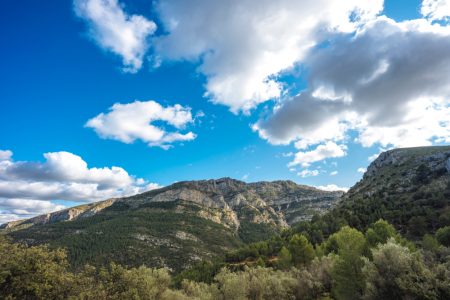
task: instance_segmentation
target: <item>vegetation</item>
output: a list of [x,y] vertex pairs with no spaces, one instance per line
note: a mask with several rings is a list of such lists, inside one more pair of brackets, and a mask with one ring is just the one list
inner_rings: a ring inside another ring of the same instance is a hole
[[[280,232],[266,224],[248,222],[257,211],[250,209],[241,210],[241,214],[247,216],[238,228],[231,228],[199,216],[200,206],[180,201],[144,204],[138,208],[111,206],[95,216],[74,221],[27,228],[8,233],[16,240],[50,245],[25,247],[0,237],[0,299],[278,299],[450,299],[450,178],[433,159],[438,150],[418,148],[406,151],[407,155],[395,157],[395,161],[403,163],[393,167],[391,162],[368,175],[352,189],[336,207],[325,214],[315,216],[309,221],[302,221]],[[423,162],[424,153],[430,156]],[[149,268],[156,265],[163,268]]]
[[0,235],[0,298],[7,299],[285,299],[450,299],[450,249],[440,242],[449,228],[442,228],[436,236],[428,235],[423,240],[434,240],[425,248],[408,247],[409,243],[387,221],[379,220],[364,232],[345,226],[314,247],[303,234],[295,234],[289,238],[274,238],[268,241],[248,245],[238,252],[230,253],[228,257],[236,259],[245,253],[252,254],[239,262],[204,262],[173,277],[167,269],[154,269],[146,267],[128,268],[111,262],[108,267],[95,267],[87,265],[75,271],[70,268],[65,251],[51,249],[46,246],[29,247],[11,242]]
[[209,260],[229,249],[237,248],[244,243],[237,237],[232,230],[222,225],[198,216],[196,211],[199,207],[191,203],[174,201],[176,202],[154,203],[136,209],[118,207],[114,205],[106,209],[100,214],[68,222],[64,222],[42,225],[36,225],[25,230],[14,231],[9,234],[14,240],[24,241],[29,244],[39,244],[48,243],[52,249],[63,248],[67,249],[68,260],[73,268],[79,268],[88,263],[97,266],[108,266],[111,261],[127,266],[139,266],[143,264],[150,266],[169,267],[173,270],[179,271],[188,267],[200,260]]
[[405,236],[413,240],[420,240],[425,233],[434,232],[438,229],[450,225],[450,177],[444,163],[450,158],[450,147],[424,147],[392,150],[386,156],[386,163],[369,173],[346,194],[344,198],[336,208],[330,212],[329,217],[313,226],[326,227],[335,226],[338,221],[363,231],[371,224],[382,218],[390,223]]

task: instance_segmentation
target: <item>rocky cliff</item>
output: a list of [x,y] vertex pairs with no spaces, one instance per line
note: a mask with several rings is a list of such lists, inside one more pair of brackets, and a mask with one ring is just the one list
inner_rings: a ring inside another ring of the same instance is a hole
[[30,219],[15,221],[4,224],[2,228],[12,229],[16,227],[25,227],[78,219],[92,216],[117,202],[117,205],[125,204],[130,207],[135,208],[146,203],[153,202],[188,201],[209,209],[219,209],[219,213],[213,216],[203,211],[204,216],[227,226],[239,227],[238,215],[241,208],[246,207],[257,212],[251,222],[262,223],[268,223],[278,226],[286,226],[300,220],[309,219],[315,214],[319,214],[332,207],[343,193],[339,191],[334,192],[324,191],[309,186],[299,185],[291,181],[256,182],[248,184],[242,181],[229,178],[222,178],[217,180],[185,181],[176,183],[166,187],[129,197],[112,199],[79,206],[35,217]]

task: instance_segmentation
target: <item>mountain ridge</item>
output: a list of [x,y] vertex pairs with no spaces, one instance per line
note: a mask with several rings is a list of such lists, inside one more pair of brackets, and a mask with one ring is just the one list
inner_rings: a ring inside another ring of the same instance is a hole
[[309,219],[314,215],[326,211],[337,203],[343,192],[328,192],[286,181],[248,183],[230,178],[179,182],[163,188],[128,197],[112,199],[80,206],[18,222],[5,224],[4,231],[14,240],[29,245],[48,244],[52,247],[62,247],[67,249],[70,262],[75,266],[82,266],[87,263],[103,265],[112,261],[131,266],[146,265],[156,267],[166,267],[175,271],[184,269],[199,261],[210,260],[246,243],[261,241],[275,235],[298,219]]
[[[226,195],[244,193],[249,187],[259,191],[259,194],[270,194],[272,198],[278,196],[270,189],[273,187],[277,188],[279,192],[284,192],[284,199],[269,200],[267,204],[275,206],[305,200],[315,200],[323,196],[331,201],[344,193],[337,191],[324,191],[314,187],[305,185],[298,184],[289,180],[261,181],[248,183],[227,177],[217,179],[198,180],[190,181],[182,181],[160,188],[127,197],[113,198],[68,208],[58,211],[40,215],[31,218],[8,222],[0,225],[0,228],[9,229],[20,226],[52,223],[62,221],[70,221],[79,218],[88,217],[110,206],[117,202],[125,202],[134,206],[144,203],[150,199],[155,202],[175,201],[175,197],[180,200],[195,202],[209,207],[230,209],[228,208],[239,205],[242,199],[238,197],[233,198],[232,201],[227,202],[221,193]],[[296,197],[295,193],[287,191],[293,189],[308,194],[319,193],[315,196],[308,195],[302,198]],[[200,191],[204,194],[216,194],[209,198],[204,195],[194,193],[184,192],[187,189]],[[257,200],[255,204],[262,205]],[[283,210],[279,206],[278,211]],[[173,193],[174,189],[178,193]]]

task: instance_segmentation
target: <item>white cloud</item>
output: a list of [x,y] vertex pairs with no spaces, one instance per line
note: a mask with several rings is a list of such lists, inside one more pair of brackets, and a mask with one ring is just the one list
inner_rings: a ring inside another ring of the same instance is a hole
[[156,10],[167,34],[155,39],[156,60],[181,60],[200,61],[199,70],[207,77],[206,94],[216,103],[227,105],[234,112],[242,111],[247,112],[258,104],[271,99],[280,97],[283,91],[283,84],[276,78],[282,71],[290,69],[305,56],[310,49],[322,41],[323,37],[330,32],[349,32],[355,29],[361,22],[372,18],[382,10],[384,0],[282,0],[278,1],[266,0],[255,1],[251,0],[216,1],[202,0],[168,0],[157,2]]
[[338,173],[338,171],[332,171],[332,173],[331,171],[329,175],[332,176],[336,176]]
[[334,184],[328,184],[330,185],[321,186],[317,186],[315,187],[321,190],[328,191],[342,191],[346,192],[350,189],[346,187],[340,187]]
[[46,162],[34,162],[6,160],[0,161],[0,219],[16,219],[10,215],[21,217],[34,215],[64,208],[52,203],[51,200],[61,200],[91,202],[109,198],[127,196],[143,192],[159,186],[140,178],[136,178],[128,174],[124,169],[119,167],[89,168],[86,162],[80,157],[68,152],[53,152],[44,154]]
[[376,153],[368,157],[368,161],[371,162],[375,160],[380,154],[381,153]]
[[421,11],[422,15],[430,19],[431,20],[442,20],[446,19],[450,17],[450,1],[448,0],[423,0],[422,2]]
[[318,176],[319,174],[319,170],[313,170],[305,169],[297,173],[297,175],[303,177],[303,178],[310,177]]
[[[268,118],[259,121],[252,128],[272,144],[287,144],[295,141],[296,148],[303,149],[319,143],[346,143],[350,131],[357,133],[356,141],[366,148],[377,144],[383,147],[399,147],[429,145],[435,142],[450,142],[450,26],[434,24],[422,19],[398,23],[385,17],[379,17],[359,28],[354,35],[340,35],[330,40],[330,46],[317,49],[304,59],[305,64],[309,71],[308,89],[296,96],[279,104]],[[300,151],[300,158],[306,155]]]
[[346,155],[346,145],[339,145],[330,141],[326,143],[318,146],[314,150],[302,152],[301,151],[296,153],[293,161],[289,163],[289,167],[300,165],[304,167],[308,167],[312,163],[323,160],[328,158],[332,158],[341,157]]
[[191,109],[177,104],[173,106],[164,107],[154,101],[136,102],[125,104],[114,104],[108,113],[102,113],[91,119],[86,123],[86,127],[93,128],[100,137],[107,139],[112,139],[127,143],[131,143],[138,139],[146,143],[150,146],[158,146],[166,149],[170,147],[172,143],[176,142],[193,140],[197,137],[193,132],[181,133],[177,131],[168,132],[166,128],[154,124],[154,122],[164,122],[175,129],[184,129],[186,125],[193,122]]
[[12,156],[12,152],[9,150],[0,150],[0,161],[6,160],[10,160]]
[[74,7],[77,15],[88,23],[90,36],[99,46],[122,57],[125,71],[135,72],[141,68],[144,56],[148,48],[147,38],[156,31],[156,24],[142,16],[138,15],[128,15],[122,8],[117,0],[74,0]]
[[0,198],[0,206],[2,209],[2,214],[7,214],[23,216],[30,216],[52,212],[60,210],[67,208],[63,205],[55,204],[49,201],[38,200],[26,199],[8,199]]
[[285,157],[291,157],[295,154],[292,152],[288,152],[286,153],[282,153],[282,156]]
[[357,169],[358,174],[359,173],[363,173],[362,174],[366,172],[368,170],[365,168],[361,167]]

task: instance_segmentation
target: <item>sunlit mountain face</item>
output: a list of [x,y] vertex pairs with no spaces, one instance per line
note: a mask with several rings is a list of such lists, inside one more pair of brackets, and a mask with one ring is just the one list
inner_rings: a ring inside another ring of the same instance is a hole
[[179,181],[229,177],[249,183],[263,181],[286,180],[328,191],[346,191],[361,179],[368,165],[383,151],[401,147],[444,145],[450,143],[450,3],[445,0],[404,1],[386,0],[221,1],[76,0],[52,2],[26,1],[20,4],[4,0],[0,5],[0,32],[4,42],[1,47],[0,92],[0,224],[108,199],[127,197],[170,185]]

